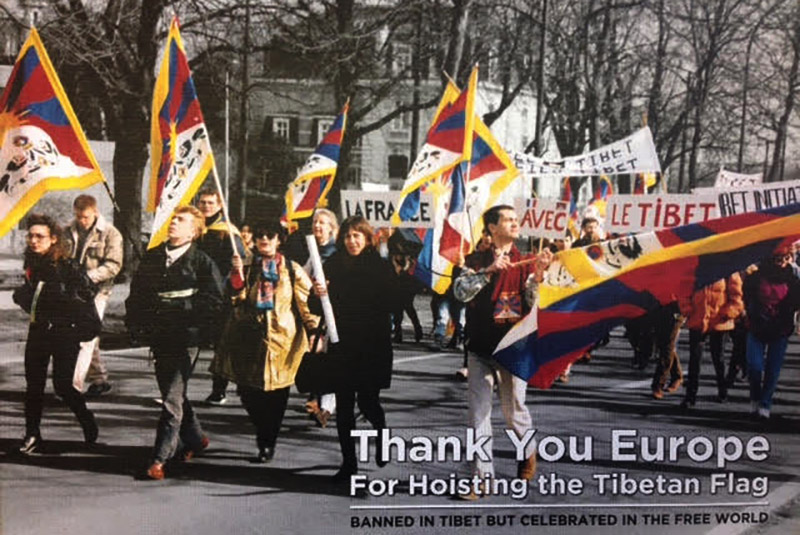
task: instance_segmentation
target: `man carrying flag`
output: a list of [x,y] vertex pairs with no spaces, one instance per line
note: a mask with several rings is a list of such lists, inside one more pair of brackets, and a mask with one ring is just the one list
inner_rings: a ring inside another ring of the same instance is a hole
[[0,101],[0,236],[11,230],[46,191],[85,188],[103,180],[102,173],[36,30],[32,29],[20,52]]
[[[496,205],[483,214],[484,226],[492,237],[492,247],[485,251],[475,252],[467,257],[465,271],[454,281],[454,296],[467,304],[466,325],[466,345],[468,352],[468,397],[469,425],[475,430],[476,438],[489,437],[486,450],[490,457],[487,462],[476,458],[472,475],[494,477],[494,467],[491,459],[492,441],[491,409],[493,388],[496,380],[507,427],[521,440],[532,427],[530,414],[525,406],[526,382],[492,359],[492,355],[498,343],[514,325],[528,313],[533,305],[533,288],[537,280],[539,263],[536,256],[523,257],[514,245],[514,240],[519,237],[519,226],[514,209],[507,205]],[[535,442],[530,440],[523,457],[518,459],[517,477],[528,480],[534,476],[536,467]],[[482,496],[471,492],[461,498],[473,500]]]
[[296,220],[310,218],[317,207],[323,208],[327,206],[327,196],[333,185],[338,166],[342,140],[344,136],[349,108],[349,99],[322,140],[293,181],[288,185],[285,201],[286,205],[285,213],[280,220],[292,231],[296,229]]

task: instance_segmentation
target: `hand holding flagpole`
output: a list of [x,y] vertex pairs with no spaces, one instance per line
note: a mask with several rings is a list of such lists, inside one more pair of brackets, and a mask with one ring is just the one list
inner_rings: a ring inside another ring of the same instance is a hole
[[[309,253],[313,268],[313,275],[315,282],[322,285],[326,285],[324,273],[321,258],[319,254],[315,237],[311,235],[306,236]],[[338,343],[339,339],[332,307],[328,294],[325,293],[319,296],[322,305],[324,318],[327,326],[329,339],[331,343]]]

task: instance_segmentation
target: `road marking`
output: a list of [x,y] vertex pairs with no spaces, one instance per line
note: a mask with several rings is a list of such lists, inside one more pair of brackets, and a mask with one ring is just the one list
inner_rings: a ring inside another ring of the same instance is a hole
[[351,510],[400,510],[425,509],[538,509],[591,508],[686,508],[731,507],[768,507],[771,503],[767,501],[755,502],[677,503],[652,503],[618,504],[614,503],[586,504],[579,503],[569,504],[501,504],[467,505],[425,504],[415,505],[357,505],[349,506]]
[[393,360],[395,364],[399,364],[407,362],[429,360],[446,356],[454,356],[458,354],[452,353],[440,352],[442,353],[433,353],[419,356],[399,358]]
[[651,384],[653,380],[646,379],[648,380],[643,380],[633,381],[611,386],[602,390],[608,390],[608,391],[612,390],[625,389],[639,389],[647,386]]

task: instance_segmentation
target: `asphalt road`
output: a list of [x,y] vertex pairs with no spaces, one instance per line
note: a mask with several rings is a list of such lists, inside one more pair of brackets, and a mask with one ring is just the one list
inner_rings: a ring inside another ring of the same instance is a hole
[[[42,430],[46,443],[42,452],[25,459],[12,453],[24,433],[22,356],[26,316],[11,309],[1,311],[0,365],[0,533],[17,535],[62,533],[177,534],[456,533],[646,533],[800,533],[798,498],[800,491],[800,344],[791,340],[770,422],[751,421],[745,383],[736,384],[726,404],[715,403],[711,358],[704,359],[698,405],[687,413],[678,408],[682,391],[657,402],[648,395],[652,364],[644,373],[630,368],[630,349],[620,330],[614,332],[609,345],[594,352],[591,363],[574,365],[571,382],[545,391],[529,389],[527,400],[540,446],[549,442],[533,482],[518,489],[511,481],[509,493],[467,503],[453,498],[446,488],[451,479],[469,477],[469,465],[449,455],[443,460],[399,462],[396,449],[391,464],[379,469],[372,460],[361,465],[373,492],[355,496],[328,481],[341,462],[334,423],[326,429],[317,428],[303,413],[304,396],[293,391],[272,463],[254,464],[254,432],[235,394],[222,408],[201,403],[210,390],[209,351],[202,354],[189,392],[211,444],[205,455],[188,463],[171,465],[163,483],[137,479],[148,462],[159,412],[156,385],[146,349],[123,348],[103,351],[115,390],[91,404],[100,425],[100,444],[88,451],[73,415],[49,393]],[[409,450],[421,454],[425,438],[454,437],[466,442],[466,386],[453,375],[462,362],[459,353],[436,351],[423,344],[396,344],[393,385],[381,395],[393,436],[403,437]],[[495,463],[498,480],[515,478],[514,444],[506,437],[498,399],[495,403]],[[694,440],[695,460],[680,446],[675,459],[646,460],[641,453],[642,437],[648,437],[647,451],[656,452],[657,438]],[[634,453],[633,460],[612,459],[612,435],[617,432],[636,446],[618,453]],[[108,323],[118,322],[122,289],[118,290]],[[417,300],[424,323],[431,321],[425,297]],[[656,489],[661,476],[665,494],[647,493],[648,478]],[[678,347],[684,364],[688,358],[685,332]],[[552,480],[563,480],[564,490],[551,495]],[[107,347],[122,339],[110,332]],[[591,440],[591,459],[586,459],[586,440]],[[565,445],[563,457],[555,459],[561,442]],[[427,477],[429,495],[419,494]],[[710,447],[708,460],[704,460],[704,444]],[[620,483],[619,493],[613,492],[613,480]],[[665,493],[680,487],[686,494]],[[728,444],[720,455],[719,439]],[[634,483],[638,492],[623,493]],[[700,493],[691,494],[694,479]],[[395,495],[382,494],[392,485]],[[570,456],[570,436],[576,445]],[[712,480],[720,484],[712,494]]]

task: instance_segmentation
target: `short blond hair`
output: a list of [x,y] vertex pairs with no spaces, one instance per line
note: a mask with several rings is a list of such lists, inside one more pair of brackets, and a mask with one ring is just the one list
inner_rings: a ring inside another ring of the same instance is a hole
[[205,218],[201,212],[196,207],[189,205],[185,205],[179,207],[174,210],[173,216],[182,213],[188,213],[192,215],[194,219],[195,233],[193,240],[195,240],[203,236],[206,233]]

